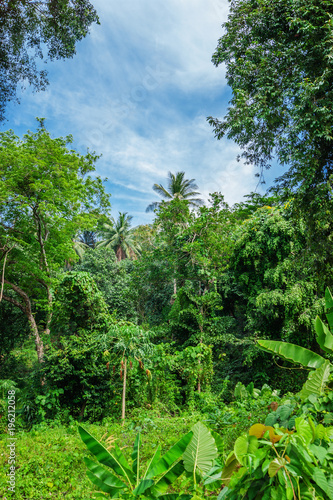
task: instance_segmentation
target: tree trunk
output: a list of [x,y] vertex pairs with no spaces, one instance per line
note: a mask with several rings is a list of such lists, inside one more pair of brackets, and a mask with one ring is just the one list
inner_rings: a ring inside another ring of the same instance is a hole
[[4,282],[10,286],[23,300],[25,304],[3,294],[3,299],[11,303],[20,309],[27,317],[34,335],[37,354],[39,363],[42,363],[44,351],[43,342],[39,334],[38,328],[34,317],[32,313],[31,302],[28,296],[22,289],[15,285],[4,279]]
[[127,359],[126,357],[124,361],[123,378],[123,383],[122,402],[122,416],[121,414],[122,421],[122,425],[124,425],[125,419],[126,391],[126,386],[127,368]]

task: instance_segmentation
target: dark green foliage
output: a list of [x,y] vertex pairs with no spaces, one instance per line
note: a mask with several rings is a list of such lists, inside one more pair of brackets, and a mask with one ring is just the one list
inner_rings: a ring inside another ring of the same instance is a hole
[[224,24],[225,33],[220,39],[213,60],[215,66],[225,62],[227,69],[227,80],[233,91],[233,95],[228,112],[223,121],[209,119],[219,139],[225,134],[236,141],[241,147],[246,160],[262,167],[269,166],[274,156],[282,163],[289,166],[289,170],[282,180],[282,184],[308,192],[328,179],[332,172],[332,133],[333,117],[331,104],[333,93],[333,66],[331,54],[333,45],[331,29],[332,2],[325,0],[278,0],[274,2],[267,0],[231,0],[228,22]]
[[92,276],[86,272],[70,271],[72,272],[65,273],[55,292],[56,301],[53,319],[51,326],[51,333],[60,335],[73,334],[77,334],[84,330],[105,333],[109,326],[111,321],[103,295],[98,289]]
[[105,351],[109,348],[112,338],[95,334],[91,332],[80,331],[80,335],[69,335],[60,337],[57,341],[50,343],[45,354],[45,359],[40,372],[46,379],[46,386],[42,391],[41,395],[50,398],[52,394],[57,394],[57,398],[49,400],[51,407],[45,407],[46,413],[44,418],[55,418],[59,412],[60,408],[68,408],[75,418],[91,417],[94,421],[117,412],[114,399],[118,384],[116,379],[113,383],[110,379],[110,373],[106,366]]
[[135,304],[131,296],[133,294],[132,285],[132,278],[135,268],[135,263],[126,259],[119,262],[116,261],[114,251],[106,248],[96,248],[96,249],[85,252],[83,262],[74,268],[78,271],[83,271],[90,274],[94,279],[100,291],[102,292],[110,314],[114,314],[117,318],[135,322],[137,317]]
[[98,21],[97,14],[91,3],[86,0],[45,0],[41,1],[31,0],[26,1],[20,0],[2,0],[0,7],[0,37],[1,41],[0,58],[0,121],[4,120],[4,110],[7,103],[15,98],[18,83],[24,86],[27,81],[36,90],[44,90],[48,83],[46,71],[37,69],[36,58],[43,59],[46,54],[49,60],[73,57],[76,51],[76,43],[87,35],[91,24]]

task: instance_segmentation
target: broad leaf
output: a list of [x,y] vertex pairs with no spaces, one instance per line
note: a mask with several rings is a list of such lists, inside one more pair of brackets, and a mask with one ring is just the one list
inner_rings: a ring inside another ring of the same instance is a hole
[[185,471],[183,464],[180,462],[178,462],[165,474],[157,481],[155,485],[152,486],[148,493],[148,496],[152,495],[153,496],[158,497],[166,492],[169,486],[178,479],[178,477]]
[[167,472],[171,467],[183,454],[187,446],[191,440],[193,435],[193,431],[190,431],[173,446],[166,454],[162,456],[156,464],[149,471],[146,476],[148,479],[163,473]]
[[300,398],[304,400],[312,394],[320,396],[324,391],[328,380],[330,375],[330,371],[331,365],[327,359],[324,364],[313,372],[310,373],[307,380],[304,384],[299,394]]
[[133,461],[132,464],[132,470],[136,477],[136,483],[138,486],[139,482],[139,470],[140,450],[140,433],[138,433],[136,437],[135,442],[133,447],[133,451],[131,456]]
[[321,348],[323,350],[328,353],[332,354],[333,350],[333,336],[327,326],[323,323],[321,319],[317,316],[316,320],[315,321],[315,329],[317,336],[317,341]]
[[187,447],[183,457],[184,464],[186,471],[194,474],[198,473],[202,475],[208,472],[211,468],[214,460],[218,455],[217,448],[213,437],[208,429],[200,421],[192,427],[193,435],[193,439]]
[[115,497],[119,495],[123,490],[127,488],[127,485],[121,481],[113,474],[103,468],[99,465],[89,459],[90,458],[85,457],[84,460],[88,469],[87,474],[92,483],[96,486],[101,490],[111,495],[111,497]]
[[[80,426],[78,428],[81,438],[87,447],[90,452],[94,455],[99,462],[113,469],[116,473],[125,478],[126,478],[130,485],[133,479],[133,474],[131,470],[123,466],[120,462],[118,452],[114,456],[87,431]],[[119,448],[117,447],[119,451],[120,452]]]
[[143,479],[134,490],[133,493],[133,495],[137,496],[143,494],[147,489],[153,485],[154,481],[151,479]]
[[157,464],[160,458],[161,450],[161,445],[159,445],[153,456],[151,460],[148,464],[146,472],[144,476],[144,478],[146,478],[151,469]]
[[322,366],[326,361],[323,357],[305,348],[289,343],[278,341],[263,340],[259,340],[258,343],[259,347],[264,350],[275,354],[286,360],[294,363],[298,363],[305,367],[310,368],[316,369]]
[[326,317],[331,331],[333,331],[333,298],[330,290],[327,286],[325,293],[325,301]]

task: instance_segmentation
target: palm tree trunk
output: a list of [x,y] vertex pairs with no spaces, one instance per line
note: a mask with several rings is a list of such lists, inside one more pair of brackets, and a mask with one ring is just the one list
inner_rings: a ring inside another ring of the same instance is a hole
[[124,425],[125,420],[125,416],[126,398],[126,386],[127,368],[127,359],[126,357],[124,361],[123,378],[123,383],[122,402],[122,416],[121,414],[122,421],[122,425]]

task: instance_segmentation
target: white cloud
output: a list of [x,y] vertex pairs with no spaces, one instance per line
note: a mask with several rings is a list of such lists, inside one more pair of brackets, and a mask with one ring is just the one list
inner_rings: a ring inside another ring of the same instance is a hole
[[252,168],[235,161],[239,151],[233,142],[227,140],[217,141],[206,121],[206,115],[222,116],[227,106],[227,96],[224,69],[212,66],[211,57],[222,33],[221,24],[227,20],[228,0],[166,0],[162,2],[125,0],[118,2],[95,0],[94,4],[100,16],[102,26],[93,26],[90,36],[78,45],[78,52],[74,59],[49,64],[50,86],[46,92],[37,94],[24,93],[21,106],[9,106],[10,125],[20,134],[35,127],[34,116],[47,116],[46,125],[54,136],[73,134],[76,147],[83,153],[87,147],[104,155],[97,163],[97,173],[110,179],[107,185],[111,191],[114,214],[124,210],[135,216],[134,224],[150,221],[153,216],[144,214],[145,207],[157,197],[152,190],[153,183],[165,183],[168,171],[185,171],[188,178],[195,178],[202,194],[207,198],[210,192],[221,191],[231,204],[241,200],[243,195],[255,189],[257,182]]

